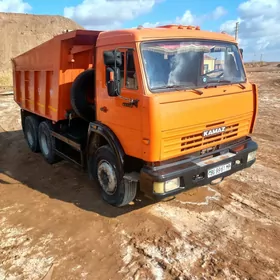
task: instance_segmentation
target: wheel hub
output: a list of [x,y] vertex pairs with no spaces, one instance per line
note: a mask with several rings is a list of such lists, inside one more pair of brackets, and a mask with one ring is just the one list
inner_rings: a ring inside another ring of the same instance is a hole
[[117,179],[116,174],[112,165],[108,162],[104,160],[103,160],[99,163],[97,173],[99,182],[104,191],[108,194],[113,194],[115,191],[117,187]]
[[43,132],[41,140],[42,152],[46,155],[50,154],[49,153],[49,149],[47,141],[47,137]]
[[34,143],[32,134],[30,130],[29,129],[26,133],[27,139],[30,145],[32,146],[33,144]]

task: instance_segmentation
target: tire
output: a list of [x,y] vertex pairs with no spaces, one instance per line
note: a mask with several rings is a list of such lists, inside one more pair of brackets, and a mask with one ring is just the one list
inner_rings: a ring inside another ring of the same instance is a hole
[[117,207],[121,207],[126,205],[133,201],[136,195],[137,187],[124,183],[123,175],[124,173],[121,167],[118,166],[116,156],[112,150],[109,145],[105,145],[98,148],[95,153],[92,157],[89,165],[90,171],[94,178],[97,182],[102,192],[102,198],[109,204]]
[[22,124],[24,135],[25,138],[28,145],[32,152],[36,153],[40,151],[40,148],[38,138],[39,125],[40,123],[37,117],[35,116],[27,116],[22,120]]
[[39,131],[38,135],[41,152],[44,158],[49,164],[53,164],[57,162],[59,159],[55,152],[55,138],[51,136],[51,133],[52,127],[51,123],[47,121],[44,121],[40,123],[39,127]]
[[94,121],[95,119],[95,106],[87,101],[89,96],[94,96],[94,80],[95,76],[94,73],[94,69],[89,69],[79,74],[74,81],[71,88],[71,104],[76,114],[81,118],[87,121],[87,122]]

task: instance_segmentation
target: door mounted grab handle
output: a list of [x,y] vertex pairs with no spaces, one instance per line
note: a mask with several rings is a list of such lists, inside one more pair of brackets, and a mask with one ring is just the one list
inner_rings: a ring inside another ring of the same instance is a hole
[[108,110],[109,109],[105,106],[104,106],[100,108],[100,112],[101,111],[106,113]]

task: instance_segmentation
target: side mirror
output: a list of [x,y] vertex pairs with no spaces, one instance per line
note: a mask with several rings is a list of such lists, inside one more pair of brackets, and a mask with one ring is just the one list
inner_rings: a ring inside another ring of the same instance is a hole
[[106,81],[108,93],[109,96],[118,96],[120,95],[121,83],[120,69],[119,68],[122,64],[122,54],[121,52],[117,50],[112,50],[114,51],[105,51],[103,57],[104,55],[104,63],[107,67],[106,70]]
[[105,51],[103,57],[104,55],[104,64],[108,66],[115,66],[120,67],[122,64],[122,56],[120,51],[114,50],[112,51]]
[[119,67],[114,69],[110,67],[107,67],[106,72],[106,80],[108,95],[113,97],[121,95],[120,94],[120,90],[121,86],[120,84],[121,80]]

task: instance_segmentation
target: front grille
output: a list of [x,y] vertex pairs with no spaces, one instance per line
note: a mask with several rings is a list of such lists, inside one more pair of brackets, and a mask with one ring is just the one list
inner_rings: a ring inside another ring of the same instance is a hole
[[[252,113],[236,117],[222,121],[217,121],[210,124],[202,124],[182,129],[178,129],[170,131],[163,132],[162,149],[162,160],[173,157],[185,155],[196,151],[203,150],[207,150],[216,149],[218,145],[241,137],[248,134],[250,128]],[[224,126],[227,128],[224,132],[210,136],[203,136],[203,131],[212,129],[216,128]]]
[[[181,144],[182,148],[181,151],[183,151],[191,149],[197,147],[205,146],[210,144],[214,145],[221,142],[221,141],[234,137],[238,135],[239,126],[239,122],[235,124],[226,126],[226,131],[222,133],[213,135],[213,136],[204,137],[202,136],[202,132],[198,134],[188,136],[184,137],[181,138],[182,143]],[[215,125],[211,126],[207,126],[206,130],[207,129],[215,128],[217,126]],[[225,125],[225,122],[224,122],[219,125]]]

